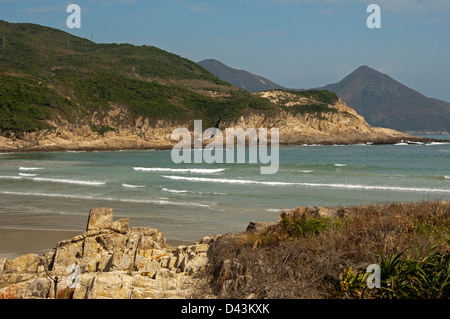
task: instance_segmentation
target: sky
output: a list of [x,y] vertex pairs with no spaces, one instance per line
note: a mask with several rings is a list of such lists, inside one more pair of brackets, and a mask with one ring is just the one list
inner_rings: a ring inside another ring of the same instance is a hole
[[[137,45],[152,45],[196,62],[211,58],[216,59],[233,68],[246,70],[289,88],[311,88],[324,86],[341,80],[361,65],[367,65],[383,73],[429,97],[450,101],[450,0],[212,0],[73,0],[69,1],[53,0],[0,0],[0,19],[10,22],[28,22],[56,28],[98,43],[129,43]],[[65,22],[71,13],[66,11],[68,5],[74,3],[81,7],[81,28],[70,29]],[[366,12],[369,4],[379,4],[381,15],[381,28],[368,28],[366,21],[373,12]]]

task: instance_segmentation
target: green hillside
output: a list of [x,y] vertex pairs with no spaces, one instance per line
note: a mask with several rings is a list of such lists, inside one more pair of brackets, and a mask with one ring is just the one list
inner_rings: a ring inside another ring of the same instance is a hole
[[5,136],[47,128],[51,119],[56,124],[62,119],[73,124],[86,123],[94,112],[99,115],[106,112],[114,105],[125,106],[135,118],[142,116],[148,118],[151,123],[160,120],[183,124],[193,123],[193,119],[202,119],[208,126],[223,125],[241,115],[251,112],[261,112],[272,114],[281,108],[269,101],[221,80],[196,63],[152,46],[136,46],[128,44],[97,44],[86,39],[76,37],[60,30],[27,23],[10,23],[0,20],[0,36],[5,38],[5,46],[0,51],[0,133]]

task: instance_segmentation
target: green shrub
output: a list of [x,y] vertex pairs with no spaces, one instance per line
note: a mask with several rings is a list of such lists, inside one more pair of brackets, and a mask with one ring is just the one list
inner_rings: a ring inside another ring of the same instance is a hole
[[351,268],[340,275],[340,287],[342,292],[348,296],[362,298],[366,292],[366,297],[386,299],[448,299],[450,296],[450,250],[443,253],[436,249],[443,243],[440,242],[434,245],[423,254],[417,249],[415,253],[407,255],[405,250],[398,253],[389,253],[379,252],[379,264],[381,271],[381,288],[367,289],[367,274],[363,268],[353,272]]
[[322,104],[310,104],[306,105],[294,105],[287,108],[288,111],[293,113],[300,114],[312,114],[331,113],[336,113],[340,112],[337,109],[326,106],[328,105]]
[[450,298],[450,251],[443,253],[437,250],[440,243],[433,245],[433,246],[421,256],[419,248],[414,255],[410,255],[402,258],[403,252],[394,256],[386,256],[380,254],[381,263],[380,264],[381,270],[382,286],[379,293],[379,298],[402,298],[425,299]]
[[304,97],[315,100],[319,103],[330,104],[334,104],[338,102],[339,98],[337,94],[333,92],[324,90],[302,90],[298,91],[286,90],[282,90],[288,92],[290,92],[289,93],[300,97]]
[[2,74],[1,78],[0,95],[0,131],[23,132],[33,131],[47,127],[45,120],[50,119],[55,110],[66,111],[66,105],[71,103],[62,97],[54,90],[38,79],[19,77]]
[[305,213],[301,213],[300,215],[292,216],[285,215],[281,217],[281,224],[284,230],[288,235],[293,237],[304,236],[308,234],[318,234],[322,231],[327,228],[328,224],[327,225],[328,219],[324,218],[318,218],[309,216]]

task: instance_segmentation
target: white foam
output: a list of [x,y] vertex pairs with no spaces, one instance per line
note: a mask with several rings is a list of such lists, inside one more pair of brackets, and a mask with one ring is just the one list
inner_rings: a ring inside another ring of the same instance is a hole
[[45,182],[58,183],[71,184],[78,185],[95,186],[99,186],[107,184],[105,183],[107,182],[95,181],[90,181],[78,180],[66,179],[46,178],[33,177],[31,180],[39,182]]
[[291,172],[307,173],[311,173],[315,171],[311,170],[291,170]]
[[162,188],[162,192],[163,191],[171,193],[187,193],[203,195],[227,195],[226,193],[216,192],[198,192],[186,190],[177,190],[165,188]]
[[129,188],[144,188],[147,186],[141,185],[137,185],[125,184],[126,183],[122,184],[122,187]]
[[22,192],[18,192],[4,191],[0,194],[9,195],[27,196],[50,197],[57,198],[80,199],[87,200],[110,201],[115,201],[129,203],[157,204],[164,205],[187,206],[206,207],[210,207],[217,203],[205,204],[189,202],[175,202],[167,200],[157,199],[159,200],[140,200],[134,199],[112,198],[106,198],[90,196],[64,194],[46,193],[28,192],[30,193]]
[[3,191],[2,194],[9,195],[29,196],[51,197],[63,198],[78,199],[94,199],[94,197],[92,196],[72,195],[66,194],[43,193],[29,192],[28,193],[24,192]]
[[187,190],[176,190],[164,188],[162,188],[162,192],[163,191],[171,193],[189,193],[189,191]]
[[21,176],[0,176],[0,179],[12,179],[19,180],[24,178]]
[[450,179],[450,175],[444,175],[444,179]]
[[157,172],[166,172],[193,173],[203,173],[205,174],[222,172],[226,170],[224,169],[184,169],[164,168],[154,168],[138,167],[134,167],[132,168],[136,171]]
[[33,177],[38,175],[36,174],[31,174],[23,173],[19,173],[19,176],[28,177]]
[[228,195],[228,194],[220,192],[199,192],[199,194],[204,194],[211,195],[209,194],[218,195]]
[[[155,204],[170,205],[181,206],[185,206],[206,207],[210,207],[212,206],[208,204],[204,204],[189,202],[175,202],[167,200],[160,200],[162,199],[156,200],[151,200],[123,199],[117,199],[111,198],[113,199],[108,199],[108,200],[124,202],[129,203],[136,203]],[[215,203],[210,203],[213,204]]]
[[333,188],[352,189],[375,190],[387,190],[402,191],[425,192],[431,192],[450,193],[450,189],[427,188],[411,187],[389,186],[368,185],[350,184],[337,184],[315,183],[300,183],[286,182],[260,181],[250,180],[228,179],[207,178],[203,177],[195,177],[173,176],[162,176],[165,178],[176,180],[183,180],[197,182],[227,183],[230,184],[255,184],[273,186],[297,186],[318,187]]
[[293,185],[293,183],[281,182],[266,182],[249,180],[229,179],[203,178],[205,177],[194,177],[174,176],[164,176],[162,177],[174,180],[182,180],[200,182],[210,182],[219,183],[240,184],[253,184],[274,185]]
[[450,144],[449,142],[431,142],[429,143],[425,144],[427,145],[443,145]]
[[44,168],[34,167],[19,167],[19,170],[24,171],[30,171],[41,170]]
[[344,164],[334,164],[334,166],[339,167],[344,167],[348,165]]
[[[22,172],[21,176],[0,176],[0,179],[12,179],[19,180],[21,179],[34,181],[39,182],[63,183],[66,184],[82,185],[91,186],[99,186],[107,184],[105,183],[107,182],[93,181],[84,181],[80,180],[62,179],[50,178],[32,177],[31,175],[37,175],[35,174],[23,174]],[[26,175],[30,175],[31,176],[24,176]]]
[[423,143],[421,142],[408,141],[408,144],[423,145]]
[[396,145],[408,145],[408,143],[402,143],[404,142],[400,143],[393,144]]

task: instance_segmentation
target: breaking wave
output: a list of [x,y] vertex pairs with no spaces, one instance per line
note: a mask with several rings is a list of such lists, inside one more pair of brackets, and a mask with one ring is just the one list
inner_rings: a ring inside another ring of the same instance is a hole
[[125,184],[126,183],[122,184],[122,187],[129,188],[144,188],[147,186],[141,185],[137,185]]
[[28,177],[32,177],[37,176],[37,174],[33,174],[23,173],[19,173],[19,176]]
[[373,190],[385,190],[402,191],[425,192],[431,192],[450,193],[450,189],[428,188],[411,187],[391,186],[365,185],[354,184],[310,183],[279,182],[273,181],[257,181],[253,180],[231,179],[210,178],[202,177],[195,177],[173,176],[162,176],[165,178],[173,180],[182,180],[196,182],[224,183],[233,184],[253,184],[273,186],[295,186],[318,187],[350,189]]
[[226,170],[224,169],[200,169],[196,168],[188,169],[184,169],[164,168],[152,168],[138,167],[134,167],[132,168],[136,171],[157,172],[168,172],[189,173],[201,173],[205,174],[222,172]]
[[216,192],[198,192],[186,190],[177,190],[165,188],[162,188],[162,192],[163,191],[171,193],[186,193],[204,195],[227,195],[226,193]]
[[51,193],[25,192],[4,191],[0,193],[5,195],[28,196],[49,197],[58,198],[79,199],[88,200],[109,201],[113,201],[129,203],[155,204],[162,205],[188,206],[203,207],[212,207],[215,203],[206,204],[191,202],[177,202],[168,200],[158,199],[131,199],[103,197],[88,196],[80,195],[61,194]]
[[63,184],[83,185],[90,186],[99,186],[107,184],[105,183],[107,182],[95,181],[91,181],[77,180],[67,179],[45,178],[38,177],[22,176],[0,176],[0,179],[14,179],[18,180],[21,179],[34,181],[39,182],[64,183]]

